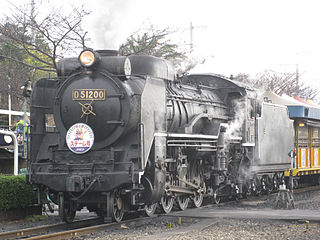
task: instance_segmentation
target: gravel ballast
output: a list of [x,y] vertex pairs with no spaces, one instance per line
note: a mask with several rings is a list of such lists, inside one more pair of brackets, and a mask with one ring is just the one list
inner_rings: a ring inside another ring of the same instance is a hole
[[[313,220],[306,224],[307,219],[302,216],[300,220],[281,220],[269,219],[261,217],[257,218],[248,218],[244,216],[237,216],[237,218],[214,216],[216,218],[196,218],[195,214],[188,217],[182,217],[179,225],[179,216],[160,216],[156,218],[151,218],[147,220],[138,220],[133,223],[124,223],[117,227],[104,231],[98,231],[91,234],[74,238],[76,240],[88,239],[92,240],[121,239],[147,239],[151,240],[160,239],[171,239],[175,240],[182,239],[280,239],[320,239],[320,216],[319,212],[320,202],[320,191],[309,191],[311,192],[297,193],[294,195],[295,203],[295,210],[287,210],[292,213],[299,210],[303,213],[306,210],[315,214],[319,221]],[[205,212],[212,211],[213,213],[219,210],[225,210],[231,212],[237,212],[240,208],[244,211],[248,211],[252,210],[270,212],[281,215],[282,211],[274,209],[273,206],[276,194],[268,196],[257,197],[239,202],[229,202],[220,206],[212,205],[201,209]],[[56,213],[45,218],[34,222],[27,220],[12,222],[0,222],[0,232],[11,231],[19,229],[43,225],[53,224],[61,222]],[[83,211],[78,213],[76,218],[79,219],[94,217],[94,214]],[[199,211],[195,209],[186,211]]]

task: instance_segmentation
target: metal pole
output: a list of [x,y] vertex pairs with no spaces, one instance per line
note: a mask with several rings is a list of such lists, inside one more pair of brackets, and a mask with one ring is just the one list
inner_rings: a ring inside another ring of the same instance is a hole
[[8,106],[9,114],[8,113],[9,120],[8,118],[9,125],[9,129],[10,129],[12,124],[11,117],[11,87],[9,83],[8,88],[9,88],[8,97]]
[[193,50],[193,28],[194,28],[192,24],[192,22],[190,22],[190,54]]
[[26,138],[25,140],[26,132],[26,123],[27,119],[26,117],[27,113],[26,115],[27,109],[27,97],[25,97],[24,102],[24,111],[23,122],[24,120],[23,127],[23,136],[22,140],[23,150],[22,156],[25,157],[25,142]]

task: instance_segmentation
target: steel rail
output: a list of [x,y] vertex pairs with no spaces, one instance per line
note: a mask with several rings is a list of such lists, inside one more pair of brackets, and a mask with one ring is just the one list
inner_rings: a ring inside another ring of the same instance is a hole
[[86,226],[94,224],[99,224],[103,223],[103,219],[101,218],[90,218],[92,219],[81,220],[68,224],[64,223],[60,223],[56,224],[41,226],[36,227],[17,230],[16,231],[4,232],[0,233],[0,239],[16,239],[23,238],[37,234],[40,234],[46,231],[48,231],[56,229],[65,227],[72,228],[77,228],[80,226]]
[[29,238],[26,238],[26,240],[40,240],[44,239],[49,240],[57,240],[68,239],[91,233],[97,230],[100,230],[116,226],[120,226],[123,224],[125,224],[133,222],[143,221],[147,219],[151,219],[157,217],[157,215],[150,217],[136,218],[124,221],[118,223],[116,222],[104,224],[82,228],[80,228],[72,230],[64,231],[53,233],[37,236]]

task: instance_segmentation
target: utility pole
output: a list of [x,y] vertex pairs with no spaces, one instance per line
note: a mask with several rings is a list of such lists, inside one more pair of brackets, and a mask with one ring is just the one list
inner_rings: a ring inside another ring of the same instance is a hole
[[190,22],[190,28],[189,26],[190,36],[190,44],[189,42],[190,49],[190,53],[193,52],[193,30],[196,28],[206,28],[206,26],[193,26],[192,22]]
[[191,21],[190,24],[190,54],[193,50],[193,30],[194,28]]

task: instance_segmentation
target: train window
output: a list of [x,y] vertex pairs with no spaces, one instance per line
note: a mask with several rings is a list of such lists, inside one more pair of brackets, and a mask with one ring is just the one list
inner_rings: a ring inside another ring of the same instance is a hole
[[320,131],[319,131],[320,129],[317,127],[313,127],[312,130],[312,145],[313,147],[317,147],[317,149],[320,145]]
[[55,132],[55,123],[53,114],[45,114],[45,122],[46,132]]
[[315,127],[313,127],[313,128],[312,132],[313,130],[312,138],[317,138],[315,139],[319,138],[319,128]]
[[307,139],[308,137],[308,127],[304,124],[299,124],[298,131],[298,138],[303,139]]

